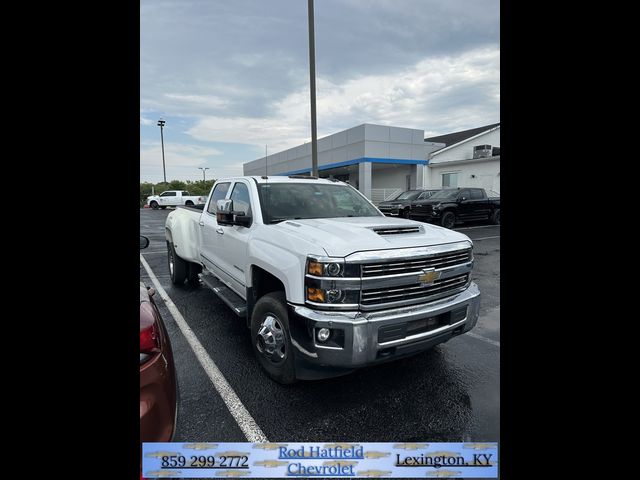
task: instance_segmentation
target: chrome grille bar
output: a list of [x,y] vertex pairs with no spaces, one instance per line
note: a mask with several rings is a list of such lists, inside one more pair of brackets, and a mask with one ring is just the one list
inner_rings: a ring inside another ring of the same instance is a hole
[[409,260],[401,262],[362,264],[362,277],[378,276],[388,274],[393,274],[419,272],[423,269],[428,268],[441,268],[467,262],[471,260],[471,248],[460,251],[446,252],[426,257]]

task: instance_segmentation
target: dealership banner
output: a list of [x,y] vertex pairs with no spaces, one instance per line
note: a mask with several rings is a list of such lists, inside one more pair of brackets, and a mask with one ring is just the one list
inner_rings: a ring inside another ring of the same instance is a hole
[[307,443],[292,442],[272,443],[204,443],[143,443],[142,454],[142,477],[147,478],[204,478],[237,477],[251,478],[322,477],[327,478],[336,477],[371,478],[376,477],[399,478],[455,477],[468,478],[498,478],[498,446],[496,442],[480,443]]

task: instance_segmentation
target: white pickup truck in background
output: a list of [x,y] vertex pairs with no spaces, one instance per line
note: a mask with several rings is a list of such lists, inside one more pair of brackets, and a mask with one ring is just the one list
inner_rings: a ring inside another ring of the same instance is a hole
[[471,276],[474,261],[471,240],[463,233],[407,219],[385,217],[362,193],[345,183],[311,177],[243,177],[218,179],[203,210],[179,208],[167,215],[165,228],[171,282],[180,286],[186,282],[211,288],[249,327],[251,345],[259,363],[272,378],[281,383],[339,375],[359,367],[388,361],[416,354],[471,330],[477,323],[481,295]]
[[208,197],[204,196],[191,196],[188,191],[172,190],[168,190],[158,195],[154,195],[147,197],[146,203],[153,209],[157,209],[159,208],[164,209],[168,206],[189,206],[204,205]]

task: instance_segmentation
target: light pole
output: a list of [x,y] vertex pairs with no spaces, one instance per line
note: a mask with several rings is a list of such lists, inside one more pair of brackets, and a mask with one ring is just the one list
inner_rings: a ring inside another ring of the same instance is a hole
[[312,149],[312,176],[318,176],[317,139],[316,110],[316,92],[315,69],[315,51],[314,28],[314,4],[313,0],[308,0],[308,14],[309,36],[309,51],[310,73],[310,97],[311,109]]
[[205,171],[209,169],[209,167],[197,167],[203,171],[203,182],[206,182],[206,175]]
[[162,118],[158,121],[157,125],[160,126],[161,136],[162,153],[163,165],[163,169],[164,181],[165,185],[167,183],[166,178],[165,157],[164,149],[163,134],[163,128],[166,122]]

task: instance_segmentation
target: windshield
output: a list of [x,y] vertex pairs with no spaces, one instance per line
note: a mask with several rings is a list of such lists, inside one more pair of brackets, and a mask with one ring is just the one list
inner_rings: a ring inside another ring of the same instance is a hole
[[346,217],[366,217],[381,216],[381,214],[356,191],[352,187],[344,185],[314,184],[310,183],[267,183],[259,185],[260,199],[265,223],[276,223],[284,220],[295,219],[329,218]]
[[428,198],[431,200],[435,200],[454,199],[456,198],[458,194],[458,190],[456,189],[449,189],[445,190],[441,190],[435,193],[431,196]]
[[415,199],[420,195],[421,191],[406,191],[402,193],[397,197],[393,200],[410,200]]

